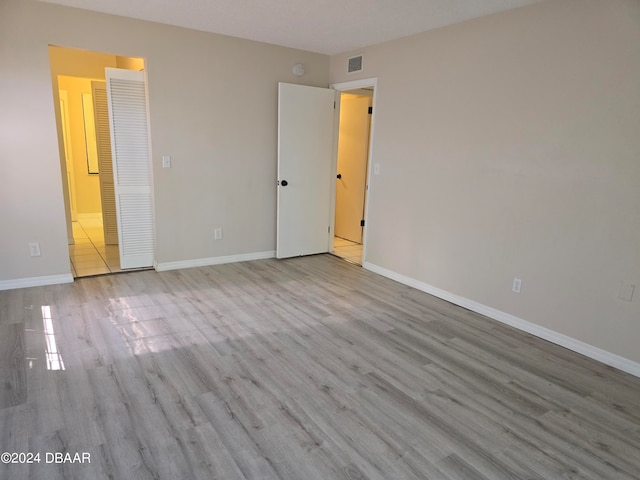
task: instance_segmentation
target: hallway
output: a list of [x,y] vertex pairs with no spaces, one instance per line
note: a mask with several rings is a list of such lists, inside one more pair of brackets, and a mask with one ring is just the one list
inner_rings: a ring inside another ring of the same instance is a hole
[[102,220],[102,216],[98,214],[79,215],[78,221],[73,222],[73,233],[75,244],[69,246],[69,254],[74,278],[121,272],[118,245],[105,245]]

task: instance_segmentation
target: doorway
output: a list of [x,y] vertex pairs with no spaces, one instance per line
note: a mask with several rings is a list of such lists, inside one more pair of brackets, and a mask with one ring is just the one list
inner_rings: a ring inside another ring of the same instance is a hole
[[[116,209],[113,198],[113,175],[109,141],[106,150],[100,140],[110,136],[108,113],[106,109],[105,68],[121,68],[140,71],[144,69],[144,59],[126,57],[61,47],[50,46],[49,51],[60,148],[63,189],[65,196],[70,266],[74,278],[113,273],[122,271],[117,233],[115,238],[109,226],[115,223]],[[96,85],[101,86],[103,94],[96,92]]]
[[366,205],[368,185],[368,172],[374,90],[373,85],[360,88],[340,90],[340,106],[336,171],[336,177],[333,254],[357,265],[362,265],[366,222]]
[[[345,254],[351,262],[366,267],[366,252],[368,196],[374,127],[377,78],[336,84],[327,89],[295,84],[279,83],[278,98],[278,151],[276,245],[276,258],[282,258],[319,253]],[[336,209],[336,182],[343,178],[338,168],[338,145],[340,141],[340,92],[346,92],[359,97],[366,97],[369,103],[364,112],[365,120],[364,137],[358,142],[363,152],[361,161],[362,173],[352,175],[348,169],[344,170],[351,187],[358,178],[361,185],[358,208],[353,209],[355,213],[353,222],[358,229],[353,240],[343,237],[335,238],[337,211],[340,216],[342,211]],[[374,174],[378,172],[377,165]]]
[[105,174],[98,161],[96,134],[96,113],[93,103],[92,84],[97,79],[65,75],[56,75],[60,98],[61,117],[67,172],[67,184],[71,214],[71,241],[69,247],[69,255],[73,277],[81,277],[115,272],[120,270],[118,248],[117,242],[113,244],[106,243],[103,231],[104,208],[100,182]]

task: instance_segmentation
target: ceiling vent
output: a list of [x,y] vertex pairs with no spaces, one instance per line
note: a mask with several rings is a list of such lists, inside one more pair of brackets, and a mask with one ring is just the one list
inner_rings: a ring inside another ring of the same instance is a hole
[[363,70],[363,57],[362,55],[359,55],[351,57],[348,60],[348,69],[347,73],[349,74],[359,72]]

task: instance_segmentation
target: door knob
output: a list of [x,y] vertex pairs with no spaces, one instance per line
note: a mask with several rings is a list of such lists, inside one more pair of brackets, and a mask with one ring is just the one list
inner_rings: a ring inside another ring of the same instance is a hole
[[342,175],[341,174],[337,174],[337,179],[341,179],[342,177]]
[[286,180],[282,180],[280,183],[281,187],[282,185],[283,187],[288,185],[288,182]]

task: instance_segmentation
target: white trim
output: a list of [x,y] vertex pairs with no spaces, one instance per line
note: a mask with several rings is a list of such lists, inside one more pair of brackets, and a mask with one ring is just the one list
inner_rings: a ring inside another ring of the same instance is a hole
[[66,274],[43,276],[0,281],[0,290],[7,290],[33,287],[51,285],[69,283],[73,283],[74,279],[71,273]]
[[180,261],[156,263],[154,267],[156,271],[164,271],[188,268],[214,265],[264,259],[275,258],[276,252],[274,251],[267,251],[245,254],[241,254],[217,257],[195,259]]
[[[364,79],[331,84],[330,88],[340,91],[359,89],[357,88],[374,87],[374,97],[376,92],[377,84],[377,76],[372,78]],[[375,103],[374,105],[374,112],[375,110]]]
[[457,295],[368,262],[363,262],[363,268],[442,299],[523,331],[603,363],[640,378],[640,364],[631,360],[601,349],[550,329],[543,327],[507,313]]

